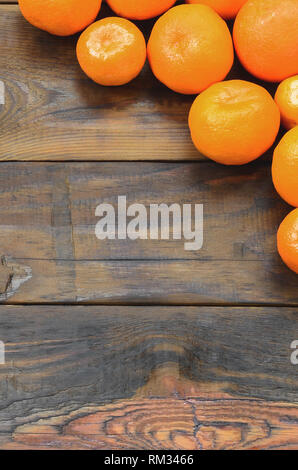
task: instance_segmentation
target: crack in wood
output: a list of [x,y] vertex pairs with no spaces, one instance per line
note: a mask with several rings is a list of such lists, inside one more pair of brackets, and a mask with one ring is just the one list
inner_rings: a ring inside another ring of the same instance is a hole
[[0,281],[3,276],[5,281],[0,282],[0,301],[5,301],[9,298],[13,296],[25,282],[29,281],[32,277],[32,270],[30,266],[22,265],[4,255],[1,256],[0,269]]

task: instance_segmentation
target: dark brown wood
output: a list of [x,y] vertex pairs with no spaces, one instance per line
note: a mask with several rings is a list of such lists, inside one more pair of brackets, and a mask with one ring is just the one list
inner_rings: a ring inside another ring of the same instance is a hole
[[[276,251],[276,229],[290,209],[274,192],[270,175],[271,150],[255,163],[240,168],[222,167],[209,161],[195,150],[191,142],[187,125],[187,113],[194,98],[172,93],[155,80],[147,65],[139,78],[123,88],[104,88],[92,83],[81,71],[74,56],[77,37],[58,38],[34,28],[23,19],[14,0],[0,1],[0,77],[5,87],[5,105],[0,105],[0,302],[8,304],[40,303],[109,304],[109,306],[23,305],[0,305],[0,341],[4,341],[6,363],[0,366],[0,449],[298,449],[297,367],[290,362],[292,340],[297,340],[298,291],[297,276],[282,264]],[[204,203],[204,248],[197,252],[184,251],[183,241],[98,241],[95,236],[95,207],[102,202],[116,203],[117,195],[127,195],[128,203]],[[194,161],[190,163],[90,163],[83,160],[153,160]],[[253,79],[236,61],[229,78]],[[224,304],[224,307],[163,307],[156,304]],[[147,38],[154,20],[139,25]],[[38,163],[38,161],[79,160],[83,163]],[[31,161],[36,163],[4,163],[5,159]],[[259,82],[273,94],[277,86]],[[112,14],[105,6],[100,15]],[[114,304],[132,304],[124,308]],[[155,304],[141,307],[133,304]]]
[[[0,242],[2,261],[0,269],[2,281],[1,300],[15,303],[34,302],[154,303],[200,304],[205,303],[260,303],[298,304],[297,276],[283,265],[276,251],[276,229],[290,209],[274,192],[266,163],[261,160],[245,168],[226,168],[210,162],[200,163],[89,163],[2,163],[0,178]],[[95,216],[95,207],[102,202],[112,203],[116,208],[118,195],[127,195],[128,204],[139,202],[149,207],[150,203],[204,203],[204,245],[200,251],[184,251],[184,240],[97,240],[94,227],[99,219]]]
[[[199,263],[198,261],[124,261],[52,261],[19,259],[12,261],[7,260],[12,280],[17,273],[15,288],[2,293],[1,301],[9,304],[36,303],[76,303],[112,305],[146,304],[157,305],[201,305],[208,304],[215,305],[246,304],[250,305],[265,304],[297,305],[297,284],[296,277],[284,267],[273,266],[265,269],[263,262],[249,262],[250,278],[247,270],[240,271],[238,265],[233,262],[211,261]],[[284,284],[282,280],[284,276],[288,276],[291,282]]]
[[[76,418],[75,414],[56,419],[49,425],[24,425],[11,436],[4,436],[0,449],[19,450],[29,449],[42,450],[88,450],[92,449],[111,450],[176,450],[298,450],[298,406],[284,403],[274,403],[250,400],[193,400],[185,401],[174,399],[148,399],[144,400],[120,401],[115,404],[100,407],[89,414],[87,410],[82,409],[83,418]],[[63,418],[71,423],[63,425]]]
[[141,448],[298,448],[297,366],[290,364],[291,343],[297,336],[297,309],[293,308],[147,307],[83,307],[59,306],[11,307],[1,306],[0,311],[1,336],[6,348],[6,364],[0,367],[0,391],[1,401],[0,422],[1,448]]

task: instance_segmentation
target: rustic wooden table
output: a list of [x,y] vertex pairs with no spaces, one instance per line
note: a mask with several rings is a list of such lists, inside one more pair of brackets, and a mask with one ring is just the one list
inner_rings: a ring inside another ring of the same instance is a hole
[[[240,168],[218,166],[197,153],[190,141],[187,124],[187,114],[193,98],[172,93],[156,81],[147,67],[137,79],[127,86],[114,89],[103,88],[89,81],[78,67],[75,57],[76,38],[55,38],[30,26],[21,16],[17,5],[5,1],[0,7],[0,77],[5,89],[5,103],[0,106],[0,301],[0,339],[5,343],[6,363],[0,366],[0,448],[5,449],[259,449],[298,449],[298,366],[291,363],[291,342],[298,339],[298,279],[281,262],[276,252],[276,229],[290,209],[274,192],[270,176],[271,151],[254,163]],[[94,236],[95,208],[102,201],[114,203],[121,194],[126,194],[129,202],[152,203],[203,203],[205,208],[204,248],[196,252],[185,252],[183,241],[118,240],[101,242]],[[249,75],[236,63],[229,77],[249,79]],[[141,26],[148,35],[152,21]],[[275,85],[266,86],[273,93]]]

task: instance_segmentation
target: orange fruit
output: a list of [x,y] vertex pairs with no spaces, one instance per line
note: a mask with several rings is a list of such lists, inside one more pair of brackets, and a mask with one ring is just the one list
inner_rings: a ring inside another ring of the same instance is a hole
[[239,165],[247,163],[259,157],[273,144],[278,132],[280,124],[280,114],[278,108],[270,94],[262,87],[253,83],[240,80],[232,80],[214,84],[196,98],[191,108],[189,116],[189,125],[193,142],[199,151],[206,156],[220,163],[228,165]]
[[220,16],[226,19],[231,19],[235,17],[240,9],[244,4],[248,0],[186,0],[186,3],[193,4],[198,4],[198,3],[207,5],[214,9]]
[[234,26],[234,42],[237,53],[244,67],[252,74],[259,78],[267,81],[278,82],[283,80],[298,73],[298,0],[248,0],[241,9],[236,18]]
[[277,237],[277,241],[278,251],[282,259],[287,266],[296,273],[298,274],[298,209],[296,208],[285,217],[278,230]]
[[135,20],[143,20],[155,17],[163,13],[170,8],[175,4],[176,0],[106,0],[112,10],[118,15],[127,18]]
[[289,204],[295,207],[298,207],[298,126],[297,126],[286,133],[276,148],[274,152],[272,167],[272,175],[274,186],[281,197]]
[[232,39],[225,21],[214,11],[210,7],[203,5],[187,5],[183,4],[172,8],[156,21],[148,43],[148,58],[153,72],[158,79],[171,89],[177,92],[187,94],[197,94],[212,84],[224,79],[232,67],[234,56]]
[[28,22],[35,26],[52,34],[60,36],[66,36],[71,35],[83,30],[87,26],[94,21],[98,14],[101,7],[102,0],[84,0],[83,2],[80,0],[19,0],[19,4],[21,12]]
[[275,96],[275,100],[279,108],[281,113],[282,123],[286,129],[290,129],[293,127],[298,125],[298,74],[285,80],[280,84],[278,88]]
[[137,76],[143,68],[146,58],[146,45],[144,37],[140,30],[133,23],[126,19],[115,17],[109,17],[98,21],[89,26],[81,35],[77,44],[77,56],[80,66],[87,76],[99,84],[107,86],[117,86],[125,84],[129,82]]

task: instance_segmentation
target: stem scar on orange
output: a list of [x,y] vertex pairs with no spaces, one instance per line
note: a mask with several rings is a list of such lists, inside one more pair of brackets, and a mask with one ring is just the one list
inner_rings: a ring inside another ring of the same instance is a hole
[[278,107],[269,93],[262,87],[253,83],[240,80],[232,80],[218,83],[213,85],[199,95],[192,105],[189,116],[189,126],[194,144],[201,153],[217,162],[228,165],[241,165],[256,159],[269,149],[274,142],[280,126],[280,115]]
[[72,35],[82,30],[94,21],[100,11],[102,0],[74,0],[19,0],[20,9],[26,20],[34,26],[46,31],[54,35],[63,36]]
[[287,132],[275,149],[272,164],[272,175],[274,186],[281,197],[289,204],[295,207],[298,207],[298,125],[291,130]]
[[86,75],[99,84],[107,86],[117,86],[126,84],[136,77],[142,69],[146,60],[146,45],[144,37],[141,31],[133,23],[126,19],[115,17],[108,17],[94,23],[85,30],[81,35],[77,44],[77,58],[82,69]]
[[296,273],[298,274],[298,209],[295,209],[287,215],[281,224],[278,230],[277,237],[277,241],[278,251],[282,259],[287,266]]
[[176,0],[106,0],[112,10],[118,15],[129,19],[138,20],[143,20],[153,18],[160,15],[166,11],[170,8],[175,4]]
[[187,94],[197,94],[212,84],[224,79],[233,65],[234,55],[232,39],[226,23],[216,12],[206,5],[184,5],[174,7],[166,12],[163,16],[158,19],[153,28],[148,44],[148,58],[154,75],[169,88],[177,92]]

